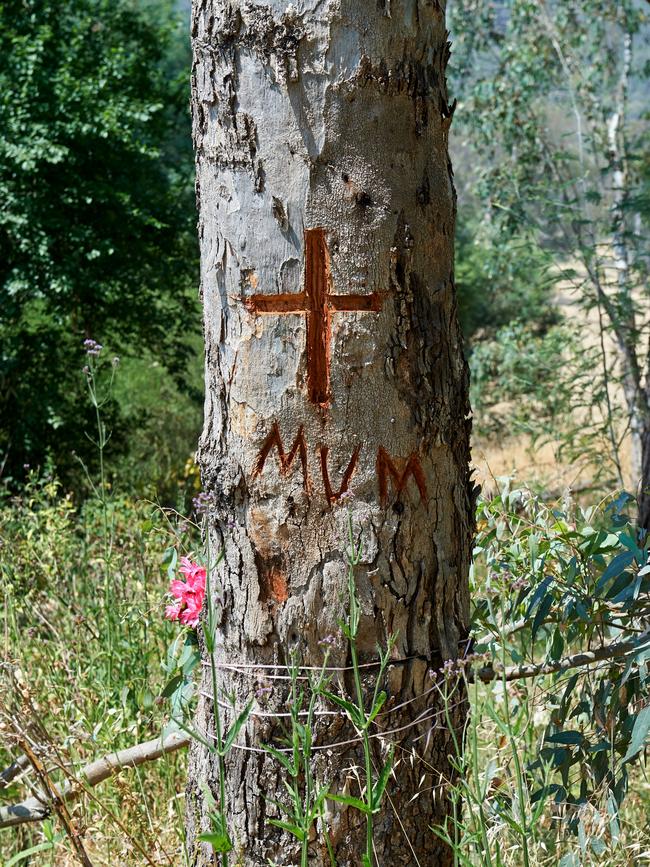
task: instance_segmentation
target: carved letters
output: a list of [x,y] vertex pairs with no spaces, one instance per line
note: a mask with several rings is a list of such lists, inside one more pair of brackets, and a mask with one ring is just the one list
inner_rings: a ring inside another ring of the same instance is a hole
[[[310,401],[320,407],[328,406],[330,396],[331,314],[339,312],[379,312],[382,307],[382,293],[333,295],[330,256],[324,228],[317,227],[304,230],[305,265],[303,290],[299,292],[268,294],[255,294],[243,300],[250,311],[259,314],[304,314],[306,318],[306,348],[308,397]],[[384,509],[389,502],[389,485],[398,499],[407,488],[411,478],[418,490],[421,503],[427,504],[427,491],[426,480],[419,455],[415,451],[404,460],[395,459],[380,445],[376,458],[376,471],[380,503]],[[276,450],[282,476],[288,475],[298,454],[302,470],[304,491],[311,494],[306,442],[303,427],[299,428],[289,452],[285,452],[277,420],[275,420],[261,447],[252,469],[252,478],[260,477],[271,451]],[[321,471],[324,494],[328,504],[333,505],[347,494],[358,464],[361,448],[360,444],[354,449],[338,489],[333,489],[328,466],[329,449],[325,444],[319,447]]]
[[[385,508],[389,501],[389,480],[397,498],[407,489],[408,480],[412,478],[419,493],[421,503],[427,504],[427,491],[426,480],[419,455],[414,451],[405,461],[393,459],[384,447],[380,446],[377,453],[376,467],[380,504]],[[285,451],[277,422],[274,422],[260,449],[252,470],[252,478],[260,476],[270,453],[275,448],[279,459],[281,475],[287,476],[298,453],[302,468],[304,490],[308,493],[312,492],[308,468],[307,447],[303,427],[300,427],[288,455]],[[361,450],[361,443],[355,448],[345,471],[338,491],[333,490],[328,467],[329,448],[322,444],[319,449],[322,479],[325,498],[330,505],[340,501],[349,490],[350,483],[356,470]]]
[[361,447],[359,443],[353,453],[352,457],[344,474],[342,482],[338,492],[333,492],[330,481],[327,462],[328,454],[329,450],[327,446],[321,445],[320,450],[320,455],[322,475],[326,498],[331,505],[340,499],[348,490],[350,481],[355,471]]
[[387,506],[388,496],[388,479],[392,478],[395,490],[398,496],[406,486],[409,476],[413,476],[420,494],[421,501],[426,502],[427,496],[426,481],[419,457],[416,453],[412,453],[407,460],[403,469],[400,473],[390,456],[381,445],[378,450],[376,466],[379,488],[380,501],[383,507]]
[[303,474],[303,483],[305,491],[309,493],[311,489],[308,471],[307,454],[307,448],[302,425],[299,429],[289,454],[285,453],[279,429],[277,422],[274,422],[270,431],[263,443],[253,468],[252,473],[253,478],[261,474],[268,455],[274,447],[277,449],[281,473],[287,476],[297,453],[299,453]]

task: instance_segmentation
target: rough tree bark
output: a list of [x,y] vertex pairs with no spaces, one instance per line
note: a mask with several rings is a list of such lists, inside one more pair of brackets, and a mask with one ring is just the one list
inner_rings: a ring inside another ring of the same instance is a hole
[[[273,688],[263,710],[287,711],[284,682],[267,679],[270,670],[245,666],[284,665],[296,650],[305,666],[321,663],[323,636],[335,635],[331,665],[350,664],[338,621],[345,616],[347,572],[344,550],[349,514],[362,535],[364,556],[355,576],[363,610],[360,643],[362,662],[373,660],[391,632],[398,636],[387,678],[389,709],[412,698],[416,701],[382,718],[383,729],[398,729],[395,776],[374,827],[377,864],[447,864],[447,853],[428,828],[446,815],[443,779],[449,776],[450,735],[441,716],[408,728],[421,711],[439,709],[427,673],[463,650],[468,626],[468,571],[473,520],[473,487],[469,475],[469,407],[453,280],[455,197],[446,140],[452,114],[444,80],[449,51],[442,5],[436,0],[307,0],[291,5],[283,1],[194,0],[192,23],[194,59],[192,96],[206,349],[206,406],[200,453],[204,487],[217,501],[208,529],[212,548],[226,552],[216,575],[225,601],[217,636],[217,665],[240,665],[240,671],[219,668],[226,689],[236,693],[240,707],[262,682]],[[236,851],[231,864],[296,864],[296,844],[266,820],[279,814],[272,799],[285,799],[282,767],[255,749],[278,733],[273,719],[253,715],[227,762],[228,816]],[[188,845],[193,865],[214,863],[210,848],[195,839],[209,824],[204,783],[218,796],[214,760],[200,744],[193,744],[188,789]],[[356,810],[330,803],[327,823],[338,865],[360,864],[364,833],[363,817]],[[358,744],[317,752],[313,771],[335,791],[360,792],[351,767],[362,762]],[[343,717],[320,717],[315,737],[321,746],[355,736]],[[197,727],[213,733],[210,679],[204,678]],[[321,835],[314,837],[309,864],[330,864]]]

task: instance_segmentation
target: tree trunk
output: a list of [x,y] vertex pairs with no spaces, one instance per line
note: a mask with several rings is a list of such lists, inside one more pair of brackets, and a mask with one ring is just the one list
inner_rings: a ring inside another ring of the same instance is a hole
[[635,478],[639,479],[637,492],[638,512],[638,526],[650,532],[650,426],[646,415],[644,424],[637,443],[633,443],[633,460],[639,452],[641,457],[637,464],[633,464],[635,471]]
[[[468,382],[457,319],[453,275],[455,197],[446,140],[452,112],[447,103],[445,68],[449,52],[443,11],[437,0],[307,0],[292,6],[280,1],[195,0],[193,11],[193,106],[206,355],[206,406],[200,453],[204,488],[215,500],[208,528],[210,547],[225,552],[215,576],[223,602],[216,634],[215,662],[223,690],[235,695],[238,709],[254,696],[253,712],[226,761],[225,809],[235,848],[229,864],[300,864],[297,842],[267,820],[281,817],[275,801],[287,802],[284,768],[260,748],[283,733],[274,714],[288,713],[287,680],[276,680],[295,653],[304,667],[322,664],[322,638],[334,636],[328,665],[349,668],[351,651],[338,623],[346,617],[348,577],[345,549],[350,519],[364,551],[354,574],[362,611],[358,642],[361,664],[373,662],[391,634],[397,636],[385,682],[389,698],[377,726],[396,747],[393,778],[373,824],[377,864],[446,864],[448,853],[429,828],[445,819],[452,738],[428,672],[465,651],[468,623],[468,579],[474,506],[469,470]],[[364,760],[354,728],[330,706],[315,724],[315,751],[312,772],[333,793],[362,794],[355,770]],[[187,804],[189,854],[194,866],[218,862],[209,845],[196,837],[211,828],[206,783],[219,803],[215,755],[196,742],[191,751]],[[338,865],[360,865],[366,826],[357,808],[330,800],[313,837],[308,864],[327,865],[326,830]],[[195,724],[209,738],[215,730],[211,677],[205,675]],[[334,682],[339,692],[352,691],[350,672],[339,672]],[[376,765],[385,759],[385,742],[372,739]],[[460,726],[465,709],[457,699],[450,718]],[[363,678],[365,691],[373,686],[372,674]]]

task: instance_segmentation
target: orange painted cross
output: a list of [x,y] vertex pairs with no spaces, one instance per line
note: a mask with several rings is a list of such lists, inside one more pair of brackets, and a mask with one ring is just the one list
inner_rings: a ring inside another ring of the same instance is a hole
[[296,293],[282,293],[270,295],[256,294],[245,299],[246,306],[252,311],[262,314],[306,314],[307,337],[306,342],[308,391],[310,401],[323,407],[328,404],[330,396],[331,316],[334,312],[380,312],[382,304],[381,293],[337,295],[331,293],[332,283],[329,253],[324,228],[305,229],[304,238],[305,258],[304,291]]

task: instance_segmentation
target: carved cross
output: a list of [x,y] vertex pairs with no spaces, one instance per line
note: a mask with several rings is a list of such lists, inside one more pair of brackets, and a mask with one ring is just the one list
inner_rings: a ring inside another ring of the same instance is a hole
[[328,405],[330,394],[331,314],[337,312],[380,312],[382,305],[381,293],[332,295],[332,281],[329,253],[324,228],[305,229],[304,238],[305,260],[303,291],[298,293],[256,294],[245,299],[246,306],[255,313],[276,315],[301,313],[306,315],[307,337],[306,341],[308,390],[310,402],[322,406]]

